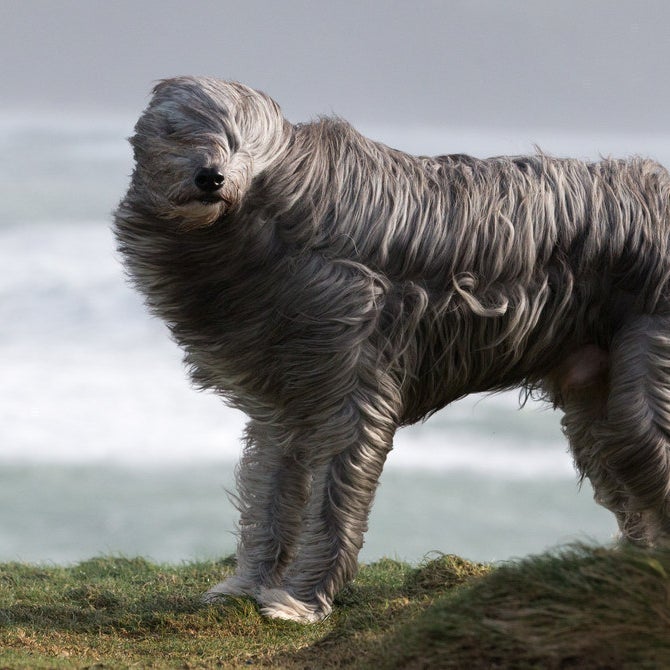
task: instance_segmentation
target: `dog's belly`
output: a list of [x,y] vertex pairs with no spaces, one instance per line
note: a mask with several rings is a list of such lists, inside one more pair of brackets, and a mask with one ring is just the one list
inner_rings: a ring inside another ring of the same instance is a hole
[[[408,360],[416,365],[407,376],[403,423],[408,424],[418,421],[456,400],[472,393],[495,392],[517,388],[538,389],[553,400],[568,392],[606,381],[608,365],[607,344],[619,325],[610,308],[597,300],[587,304],[578,302],[572,310],[564,311],[560,319],[551,319],[551,304],[548,315],[540,315],[534,327],[519,331],[514,326],[512,310],[498,319],[474,316],[454,322],[451,318],[440,323],[425,324],[417,335],[417,350],[423,353],[421,358]],[[468,332],[469,337],[453,337],[452,333]]]
[[[545,375],[541,382],[542,387],[556,404],[560,406],[563,398],[573,392],[598,387],[606,389],[609,369],[609,353],[594,344],[585,344],[575,349]],[[410,394],[403,420],[404,425],[414,423],[460,398],[472,393],[501,390],[521,386],[528,381],[523,371],[517,370],[497,379],[494,374],[486,381],[469,382],[456,385],[444,378],[440,396],[421,393],[420,385]]]
[[609,367],[609,356],[605,351],[593,344],[589,344],[582,347],[568,355],[564,362],[555,369],[549,376],[549,381],[563,396],[572,391],[588,387],[602,382],[606,379]]

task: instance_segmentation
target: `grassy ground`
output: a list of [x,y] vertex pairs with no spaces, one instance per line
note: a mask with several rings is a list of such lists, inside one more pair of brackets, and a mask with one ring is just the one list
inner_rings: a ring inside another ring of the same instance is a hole
[[670,668],[670,554],[574,547],[559,554],[548,554],[493,568],[451,556],[437,556],[416,568],[387,559],[362,568],[357,580],[339,595],[334,614],[322,624],[307,626],[262,619],[253,603],[244,599],[222,606],[202,606],[199,595],[233,567],[229,561],[172,566],[153,565],[141,559],[98,558],[67,568],[6,564],[0,566],[0,668],[228,668],[253,667],[304,668],[357,667],[362,668],[593,668]]

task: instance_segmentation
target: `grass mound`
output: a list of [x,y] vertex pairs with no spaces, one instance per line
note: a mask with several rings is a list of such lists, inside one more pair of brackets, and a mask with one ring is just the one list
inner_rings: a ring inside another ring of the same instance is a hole
[[404,627],[400,635],[388,641],[389,659],[382,667],[428,668],[577,668],[584,670],[591,668],[670,668],[670,553],[627,549],[616,550],[578,546],[555,554],[546,554],[501,566],[468,587],[442,596],[421,615]]
[[557,553],[547,554],[493,568],[449,555],[434,555],[417,568],[387,559],[362,567],[358,579],[339,594],[333,616],[313,627],[261,618],[254,603],[243,598],[221,606],[201,605],[200,594],[234,569],[231,560],[174,566],[156,565],[142,559],[96,558],[68,568],[10,564],[0,565],[0,668],[71,668],[75,667],[234,668],[244,667],[317,668],[347,667],[374,668],[670,668],[670,553],[576,547]]

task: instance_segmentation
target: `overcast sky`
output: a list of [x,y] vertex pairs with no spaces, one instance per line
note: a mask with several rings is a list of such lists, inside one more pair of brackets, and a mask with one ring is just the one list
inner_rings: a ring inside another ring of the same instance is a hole
[[239,80],[272,94],[293,122],[332,111],[356,123],[389,123],[463,126],[557,128],[650,132],[666,131],[670,122],[670,3],[664,0],[484,0],[380,1],[222,0],[204,2],[177,0],[2,0],[0,7],[0,99],[5,110],[108,111],[137,114],[144,107],[152,80],[176,74],[206,74]]

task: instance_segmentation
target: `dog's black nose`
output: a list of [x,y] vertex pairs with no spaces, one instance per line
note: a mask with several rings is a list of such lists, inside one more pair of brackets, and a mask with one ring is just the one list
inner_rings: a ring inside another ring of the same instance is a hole
[[202,191],[210,193],[217,191],[222,185],[224,181],[224,177],[217,168],[213,167],[209,168],[202,168],[197,173],[194,180],[196,186]]

